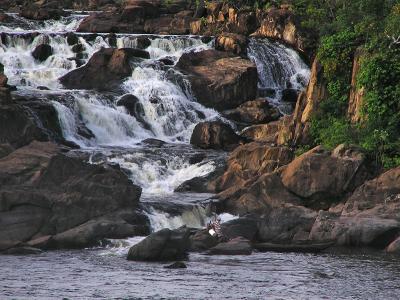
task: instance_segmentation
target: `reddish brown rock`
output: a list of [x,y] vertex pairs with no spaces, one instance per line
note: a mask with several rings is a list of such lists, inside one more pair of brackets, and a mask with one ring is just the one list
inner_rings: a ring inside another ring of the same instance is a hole
[[248,40],[246,36],[232,33],[223,33],[216,37],[215,44],[215,48],[218,50],[231,52],[237,55],[246,55],[247,51],[247,48]]
[[219,110],[224,110],[234,108],[243,103],[256,97],[257,89],[257,73],[256,66],[248,60],[236,57],[231,54],[214,50],[205,50],[207,51],[184,53],[177,64],[177,67],[185,73],[190,81],[193,92],[199,102],[204,105]]

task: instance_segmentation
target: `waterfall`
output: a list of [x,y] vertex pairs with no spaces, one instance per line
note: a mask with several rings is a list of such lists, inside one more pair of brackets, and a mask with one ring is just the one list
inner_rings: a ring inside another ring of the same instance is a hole
[[309,67],[304,63],[296,51],[276,42],[272,42],[267,39],[258,39],[252,38],[249,43],[248,50],[248,57],[256,64],[257,68],[259,81],[258,85],[261,95],[269,97],[276,105],[281,105],[282,91],[286,89],[291,89],[299,91],[304,89],[308,83],[310,75]]

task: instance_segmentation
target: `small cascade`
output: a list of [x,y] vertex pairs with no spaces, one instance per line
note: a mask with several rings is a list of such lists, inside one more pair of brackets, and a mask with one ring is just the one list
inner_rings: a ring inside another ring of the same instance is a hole
[[279,106],[284,104],[281,102],[282,96],[282,92],[286,89],[292,89],[298,91],[300,91],[304,89],[309,81],[310,73],[309,67],[304,63],[296,51],[276,42],[272,42],[267,39],[257,39],[251,38],[248,48],[248,57],[256,64],[259,77],[258,87],[261,96],[266,96],[273,100],[273,102]]

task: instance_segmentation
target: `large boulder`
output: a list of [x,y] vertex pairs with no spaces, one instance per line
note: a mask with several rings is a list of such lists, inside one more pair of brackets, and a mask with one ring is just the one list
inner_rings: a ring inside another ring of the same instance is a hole
[[247,127],[241,131],[240,135],[246,138],[256,141],[263,142],[267,142],[271,143],[276,144],[277,136],[279,131],[279,127],[280,121],[276,121],[266,124],[262,124],[254,125]]
[[257,70],[255,64],[248,60],[240,58],[228,53],[214,50],[206,50],[199,52],[191,52],[183,54],[177,64],[177,66],[183,73],[187,75],[190,82],[192,90],[198,101],[205,106],[222,111],[228,109],[232,109],[245,102],[256,98],[257,88]]
[[131,247],[128,254],[127,259],[134,261],[170,261],[179,260],[185,258],[190,247],[190,229],[183,227],[175,230],[163,229],[150,235],[139,243]]
[[192,134],[190,142],[191,144],[204,149],[214,149],[231,150],[239,145],[242,139],[241,137],[236,134],[230,126],[222,122],[216,121],[214,122],[203,122],[196,125]]
[[249,255],[252,253],[252,249],[251,245],[249,241],[241,237],[237,237],[227,242],[221,243],[212,248],[207,251],[207,254],[212,255]]
[[[138,233],[143,233],[143,227],[132,228],[125,224],[121,219],[132,225],[136,225],[127,214],[136,209],[141,193],[140,187],[134,185],[120,169],[87,164],[78,156],[69,156],[63,153],[60,147],[51,143],[34,142],[29,145],[21,148],[0,159],[0,246],[1,250],[46,237],[59,241],[55,243],[55,247],[84,247],[92,245],[95,240],[133,235],[136,228]],[[101,218],[125,211],[126,215],[107,219],[108,225],[103,225],[107,221]],[[85,223],[97,219],[97,227]],[[73,239],[81,239],[75,243]],[[70,231],[75,228],[76,233]]]
[[363,183],[368,178],[368,173],[365,164],[365,156],[360,150],[354,147],[347,147],[341,144],[332,152],[326,151],[321,147],[317,147],[300,156],[290,163],[282,173],[282,182],[286,188],[294,194],[302,198],[307,200],[309,206],[316,205],[320,208],[328,208],[332,202],[339,200],[348,192],[352,192],[355,188]]
[[224,112],[224,115],[228,118],[237,122],[242,123],[247,125],[267,123],[269,122],[278,120],[280,118],[281,114],[277,108],[272,106],[266,99],[256,99],[258,100],[248,101],[244,103],[235,109]]
[[273,172],[280,167],[285,165],[291,162],[294,156],[293,151],[287,147],[273,146],[263,143],[253,142],[237,147],[230,155],[227,163],[228,167],[224,174],[216,180],[216,191],[222,191],[228,189],[231,187],[242,187],[249,180],[257,177],[265,173]]
[[68,73],[59,79],[62,84],[67,88],[80,89],[106,89],[111,87],[125,78],[132,74],[132,69],[129,63],[130,60],[135,57],[144,58],[149,58],[149,54],[145,50],[122,48],[123,49],[106,48],[102,48],[91,57],[87,64],[80,68],[74,70]]
[[53,50],[51,46],[47,44],[40,44],[33,50],[32,55],[35,59],[42,62],[44,61],[53,54]]

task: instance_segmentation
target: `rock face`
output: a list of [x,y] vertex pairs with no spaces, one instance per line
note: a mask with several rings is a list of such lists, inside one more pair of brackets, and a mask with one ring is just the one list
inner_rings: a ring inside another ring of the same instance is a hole
[[205,50],[207,51],[184,53],[177,64],[177,67],[185,73],[190,81],[193,92],[199,102],[208,107],[221,111],[234,108],[247,101],[255,99],[257,91],[257,73],[256,66],[250,61],[237,57],[235,57],[231,54],[214,50]]
[[40,61],[42,62],[44,61],[53,54],[53,50],[51,46],[47,44],[40,44],[33,50],[32,55],[35,59]]
[[215,48],[218,50],[230,52],[237,55],[246,55],[247,51],[247,47],[248,41],[247,37],[243,35],[232,33],[223,33],[216,37],[215,46]]
[[145,58],[149,58],[149,53],[143,50],[122,48],[123,49],[103,48],[92,56],[87,64],[82,67],[72,71],[60,78],[60,82],[67,88],[82,89],[106,89],[111,87],[124,78],[131,75],[132,71],[129,62],[133,57]]
[[238,146],[242,139],[242,138],[235,133],[230,126],[224,123],[217,121],[213,122],[203,122],[196,125],[192,134],[190,142],[191,144],[204,149],[214,149],[231,150],[237,146]]
[[219,178],[217,179],[215,184],[217,191],[222,191],[233,187],[237,188],[242,187],[248,180],[256,178],[262,174],[272,172],[280,167],[289,163],[293,158],[294,154],[288,147],[276,147],[261,143],[253,142],[236,148],[230,155],[227,163],[228,167],[224,174]]
[[194,5],[189,1],[172,1],[170,4],[163,1],[141,0],[125,1],[123,6],[110,11],[105,11],[93,14],[84,19],[80,24],[77,30],[79,32],[104,32],[127,33],[169,34],[188,34],[190,30],[190,24],[194,19],[193,17],[194,13],[193,9]]
[[284,145],[286,144],[293,145],[310,144],[311,140],[310,133],[310,122],[312,116],[319,113],[320,102],[327,98],[328,94],[326,86],[326,81],[323,75],[323,69],[318,60],[315,59],[312,66],[310,80],[306,91],[299,94],[294,113],[289,117],[285,118],[282,122],[279,134],[277,140],[278,144]]
[[235,109],[224,112],[226,117],[237,122],[246,124],[250,125],[255,124],[260,124],[267,123],[273,121],[278,120],[281,115],[279,111],[276,107],[272,107],[266,99],[259,99],[255,100],[246,102]]
[[[332,201],[339,200],[346,192],[350,192],[363,183],[368,177],[368,173],[364,164],[365,158],[361,151],[355,148],[351,148],[340,145],[331,153],[320,147],[315,148],[297,158],[286,167],[282,174],[282,182],[289,191],[302,198],[308,200],[308,205],[312,205],[313,202],[317,202],[319,207],[324,207],[322,201]],[[325,204],[329,207],[329,203]]]
[[30,101],[24,98],[20,101],[17,99],[12,99],[10,93],[0,93],[0,144],[9,144],[13,147],[17,148],[28,144],[34,140],[46,141],[53,140],[62,140],[61,130],[58,121],[57,114],[53,106],[39,101]]
[[255,141],[274,143],[276,143],[279,127],[280,122],[278,121],[274,121],[276,122],[271,122],[267,124],[263,124],[250,126],[242,130],[243,131],[239,134],[242,136]]
[[64,14],[62,10],[60,9],[48,7],[44,7],[38,6],[34,4],[31,4],[24,7],[23,7],[19,15],[22,17],[29,19],[42,21],[45,20],[54,19],[58,19]]
[[139,227],[132,220],[141,192],[140,188],[132,184],[122,171],[97,165],[90,165],[75,157],[71,157],[61,153],[61,149],[53,143],[46,143],[34,142],[29,145],[21,148],[0,159],[0,249],[4,250],[28,242],[32,246],[72,248],[77,247],[86,247],[92,245],[100,239],[135,235],[140,233],[144,234],[147,228],[142,221]]
[[183,227],[177,230],[163,229],[150,235],[139,243],[130,248],[127,259],[134,261],[170,261],[179,260],[185,258],[190,246],[190,242],[189,238],[190,234],[190,229]]
[[354,55],[353,64],[352,76],[351,81],[351,88],[349,98],[349,102],[347,114],[348,119],[353,123],[357,123],[363,120],[361,115],[362,111],[361,111],[364,99],[363,100],[365,91],[364,88],[357,88],[357,77],[359,73],[361,65],[361,61],[364,54],[363,49],[357,49]]
[[293,12],[287,9],[270,9],[265,17],[262,19],[260,28],[256,31],[254,35],[261,37],[265,37],[280,40],[286,43],[303,52],[308,50],[309,45],[307,45],[304,37],[304,33],[300,29],[300,22],[293,13]]

